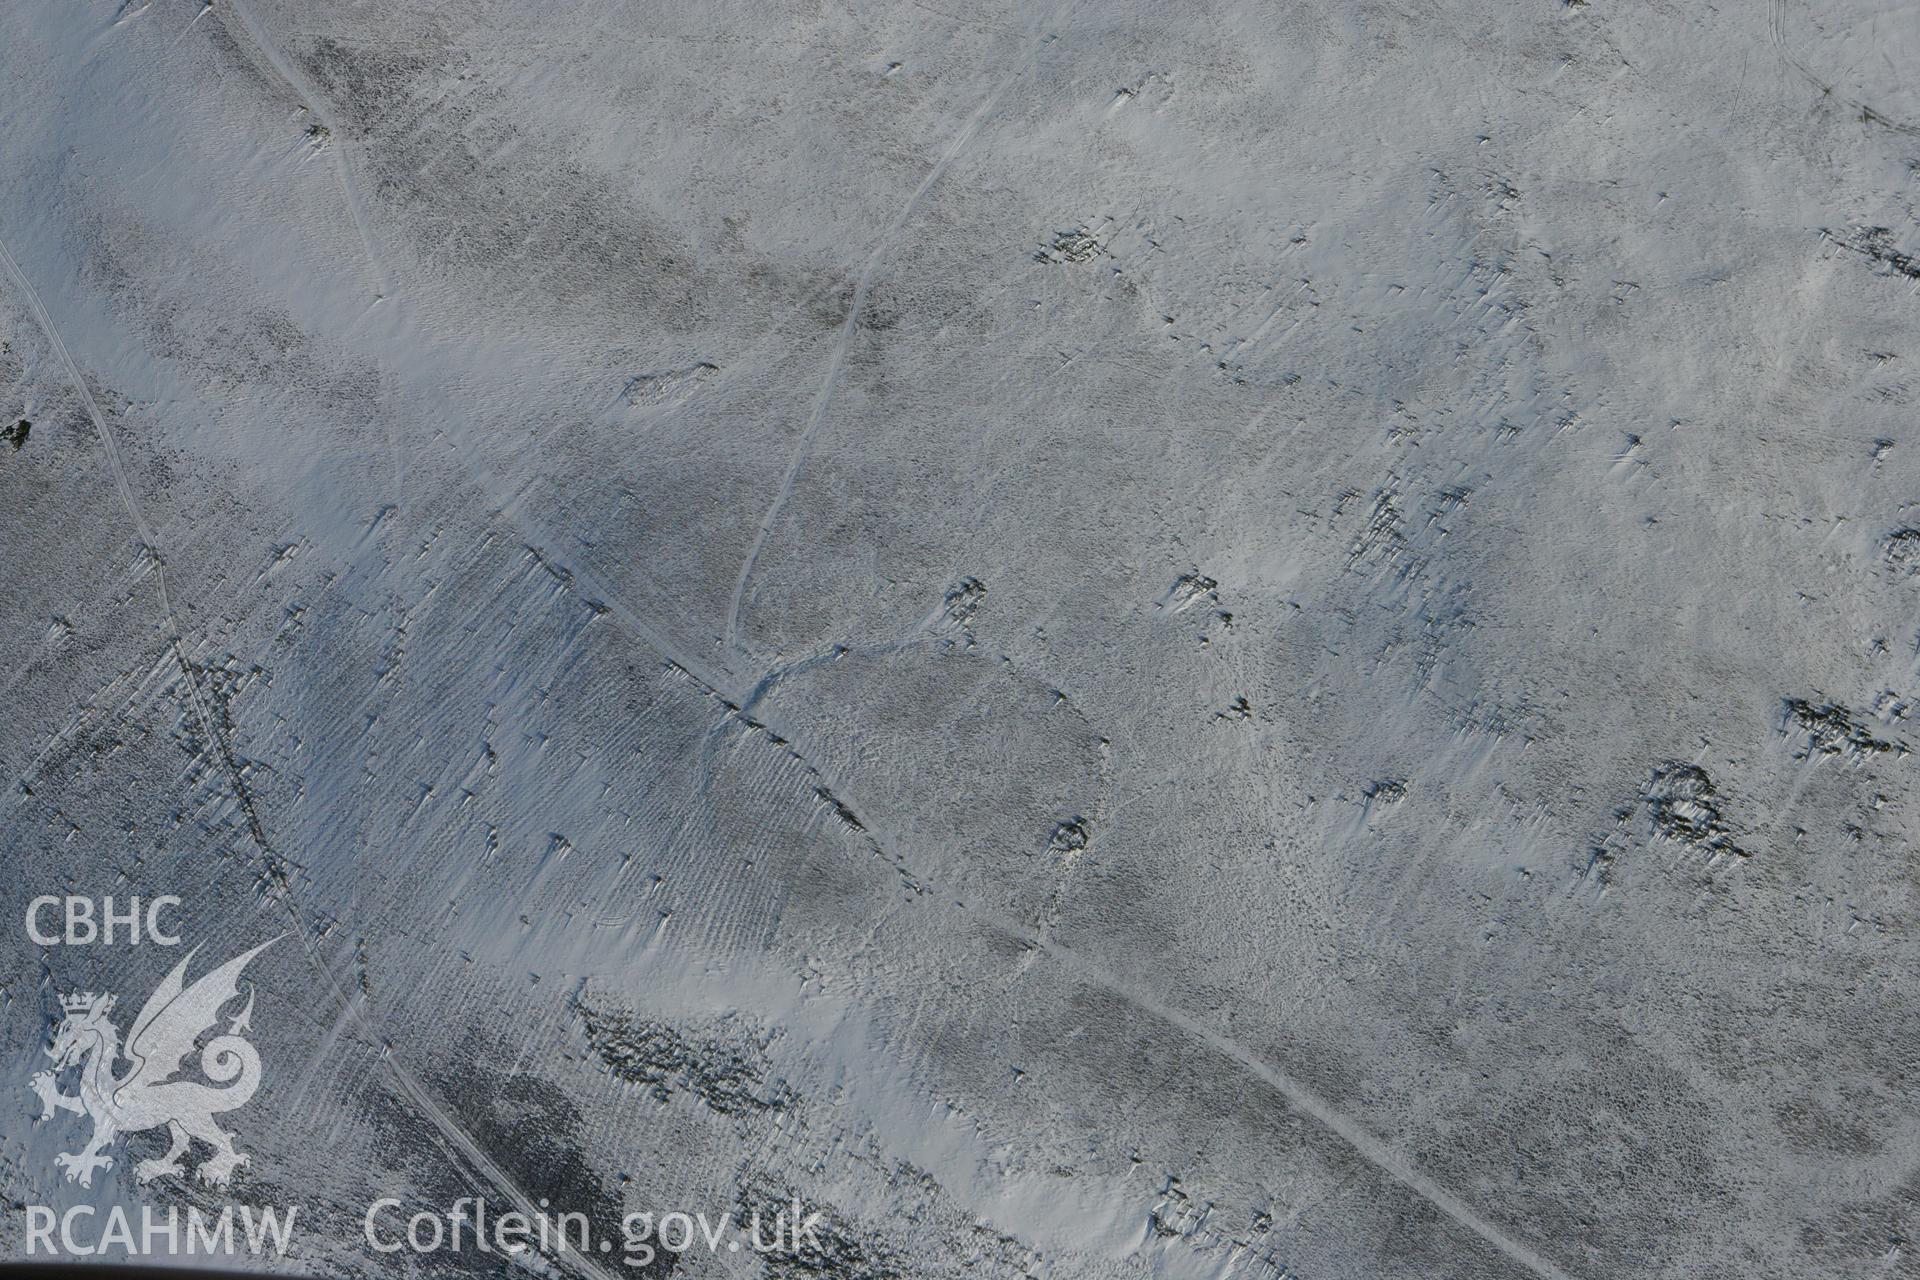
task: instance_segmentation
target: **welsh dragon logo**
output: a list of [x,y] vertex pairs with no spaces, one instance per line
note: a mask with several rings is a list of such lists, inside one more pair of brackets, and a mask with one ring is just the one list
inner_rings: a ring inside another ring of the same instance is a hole
[[[162,1157],[139,1161],[134,1170],[139,1183],[184,1172],[182,1160],[195,1138],[214,1149],[196,1168],[201,1183],[224,1187],[248,1157],[235,1150],[232,1137],[215,1123],[214,1115],[239,1108],[252,1097],[262,1077],[258,1052],[241,1034],[248,1031],[254,1002],[250,984],[245,1006],[200,1050],[200,1069],[213,1085],[175,1077],[203,1034],[216,1026],[221,1008],[239,996],[238,981],[247,963],[279,938],[275,937],[184,986],[185,973],[197,947],[166,976],[135,1017],[123,1049],[118,1027],[108,1016],[116,1003],[113,994],[62,995],[63,1015],[47,1053],[57,1066],[33,1075],[30,1086],[43,1102],[43,1121],[65,1111],[89,1117],[95,1125],[91,1140],[80,1152],[55,1156],[67,1179],[90,1187],[95,1170],[114,1166],[105,1151],[119,1135],[166,1126],[172,1146]],[[61,1093],[57,1075],[79,1065],[78,1093]],[[124,1074],[115,1075],[115,1063],[123,1057],[130,1065]]]

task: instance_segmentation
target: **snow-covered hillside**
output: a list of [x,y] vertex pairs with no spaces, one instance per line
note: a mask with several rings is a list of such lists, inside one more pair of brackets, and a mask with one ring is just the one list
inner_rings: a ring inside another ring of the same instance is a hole
[[[28,1207],[301,1205],[298,1248],[264,1264],[321,1275],[1239,1278],[1258,1280],[1920,1276],[1920,715],[1920,21],[1898,0],[1015,4],[14,0],[0,10],[0,931],[0,1248],[25,1256]],[[88,1187],[57,1165],[90,1131],[34,1096],[65,993],[114,992],[119,1030],[194,944],[190,977],[279,935],[248,971],[260,1093],[223,1123],[251,1159],[225,1187],[134,1173],[166,1134],[122,1136]],[[434,1207],[468,1196],[591,1215],[804,1203],[824,1220],[821,1244],[780,1256],[697,1248],[632,1268],[617,1254],[379,1253],[362,1230],[377,1197]],[[22,927],[36,898],[171,895],[182,947],[39,945]]]

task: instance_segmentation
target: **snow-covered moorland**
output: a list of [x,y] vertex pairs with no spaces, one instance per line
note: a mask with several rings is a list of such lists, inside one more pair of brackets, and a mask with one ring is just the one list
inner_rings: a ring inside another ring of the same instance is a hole
[[[0,7],[0,632],[0,1250],[28,1255],[30,1211],[300,1206],[294,1249],[246,1263],[322,1275],[1223,1278],[1289,1280],[1920,1276],[1920,759],[1920,21],[1898,0],[1043,3],[19,0]],[[257,1051],[257,1093],[168,1169],[168,1130],[123,1116],[81,1182],[73,1157],[111,1105],[73,1082],[114,1055],[144,1091],[156,1041],[135,1014],[183,959],[186,981],[274,938],[195,1022]],[[386,1252],[365,1229],[379,1197],[440,1212],[463,1197],[589,1216],[805,1207],[819,1236],[781,1255],[746,1249]],[[80,942],[65,903],[140,896],[181,944]]]

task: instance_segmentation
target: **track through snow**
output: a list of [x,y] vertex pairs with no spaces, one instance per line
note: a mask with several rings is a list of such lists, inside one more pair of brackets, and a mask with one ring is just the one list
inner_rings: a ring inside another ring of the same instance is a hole
[[[529,1218],[538,1213],[533,1197],[520,1188],[394,1056],[390,1041],[360,1001],[341,988],[317,948],[292,896],[292,886],[280,856],[271,848],[262,825],[252,810],[248,789],[230,754],[225,751],[193,668],[185,656],[180,629],[167,591],[164,560],[156,537],[135,500],[113,437],[78,367],[37,294],[4,241],[0,239],[0,265],[18,289],[69,376],[94,425],[124,508],[135,524],[157,579],[172,652],[210,751],[219,756],[230,786],[248,811],[249,827],[260,853],[266,858],[274,897],[282,903],[315,973],[324,981],[334,1001],[382,1051],[381,1059],[407,1098],[471,1167]],[[595,1280],[612,1280],[615,1275],[590,1256],[565,1247],[556,1253],[567,1266]]]
[[[177,894],[181,933],[214,948],[298,930],[258,962],[262,1094],[237,1116],[240,1203],[300,1199],[304,1267],[397,1276],[416,1260],[370,1252],[357,1223],[377,1195],[428,1208],[479,1193],[503,1210],[735,1212],[800,1197],[835,1224],[824,1250],[769,1274],[878,1280],[1574,1280],[1914,1274],[1920,1108],[1905,1047],[1920,1041],[1916,605],[1920,597],[1920,216],[1913,208],[1913,25],[1891,0],[1771,0],[1755,7],[1463,4],[1272,12],[1243,0],[1181,10],[1134,0],[1045,12],[998,0],[768,6],[215,0],[121,7],[28,0],[2,7],[0,243],[0,722],[0,913],[18,923],[38,894]],[[0,1057],[38,1068],[54,992],[152,990],[155,949],[13,946],[1,964]],[[79,1203],[52,1159],[74,1132],[21,1115],[0,1131],[0,1197],[15,1205]],[[91,1202],[139,1205],[137,1136]],[[533,1261],[545,1275],[643,1273],[597,1251]],[[699,1251],[674,1280],[737,1280],[756,1269]],[[504,1259],[446,1254],[417,1264],[464,1278]]]
[[1040,50],[1057,35],[1072,7],[1071,2],[1057,10],[1029,42],[1015,68],[981,99],[868,253],[857,276],[852,296],[814,397],[812,408],[793,449],[779,484],[758,526],[752,546],[741,564],[727,608],[723,642],[729,649],[739,650],[739,618],[755,567],[789,498],[814,441],[829,412],[848,351],[858,329],[874,273],[900,230],[912,220],[926,197],[952,163],[968,146],[997,103],[1032,67]]
[[[324,100],[298,68],[282,52],[244,0],[221,0],[236,16],[251,42],[326,132],[321,148],[330,153],[340,190],[369,267],[375,278],[375,304],[389,295],[393,286],[392,276],[375,243],[365,208],[355,183],[347,152],[348,138]],[[204,10],[192,20],[197,23]]]
[[52,351],[57,355],[94,428],[125,513],[134,524],[145,554],[154,572],[163,619],[174,658],[210,751],[221,750],[213,719],[192,666],[185,653],[183,635],[168,586],[165,559],[156,536],[135,499],[114,437],[85,379],[38,294],[4,240],[0,238],[0,265],[18,290]]
[[[1284,1097],[1291,1106],[1335,1134],[1367,1162],[1543,1280],[1578,1279],[1498,1227],[1382,1141],[1364,1125],[1242,1045],[1130,985],[1050,937],[1000,913],[965,902],[954,890],[912,868],[876,838],[873,851],[907,872],[937,901],[958,903],[961,909],[1024,945],[1055,958],[1073,975],[1118,997],[1131,1006],[1202,1043]],[[563,579],[591,609],[606,610],[630,636],[698,681],[710,695],[737,709],[758,708],[763,700],[765,688],[737,689],[729,676],[704,663],[675,656],[685,651],[666,639],[590,575],[569,565],[550,540],[522,523],[522,535],[540,538],[541,554],[564,572]],[[806,748],[804,730],[762,710],[759,723],[793,745],[796,754],[832,796],[846,797],[859,788],[822,770]],[[885,832],[888,824],[863,808],[851,812],[861,830]]]
[[[316,975],[323,981],[333,1001],[382,1052],[380,1056],[401,1091],[442,1137],[454,1154],[531,1219],[538,1211],[533,1198],[515,1183],[393,1054],[391,1042],[361,1001],[340,987],[298,909],[285,862],[271,846],[237,766],[223,742],[183,648],[180,630],[165,583],[165,562],[156,537],[134,499],[118,449],[85,380],[37,294],[4,241],[0,239],[0,266],[18,289],[71,380],[94,425],[124,507],[135,525],[156,575],[172,652],[210,752],[217,756],[231,789],[246,810],[250,833],[267,866],[271,894],[283,907]],[[564,1246],[555,1253],[565,1265],[593,1280],[613,1280],[614,1275],[594,1258]]]

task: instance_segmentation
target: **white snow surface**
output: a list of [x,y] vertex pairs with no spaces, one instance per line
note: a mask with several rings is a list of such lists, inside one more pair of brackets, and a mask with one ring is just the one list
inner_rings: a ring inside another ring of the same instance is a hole
[[[798,1195],[833,1224],[827,1251],[787,1260],[686,1253],[671,1274],[818,1280],[1026,1276],[1282,1280],[1920,1277],[1920,759],[1920,436],[1920,20],[1898,0],[1054,3],[14,0],[0,18],[0,866],[0,1224],[18,1257],[25,1205],[302,1204],[300,1250],[270,1265],[322,1275],[636,1274],[613,1258],[377,1255],[359,1233],[370,1200],[726,1210]],[[252,1160],[226,1190],[131,1175],[164,1141],[136,1135],[89,1189],[59,1176],[85,1125],[45,1119],[28,1087],[66,991],[115,991],[128,1014],[180,955],[153,947],[39,948],[17,931],[34,896],[171,893],[205,964],[285,933],[253,966],[264,1085],[229,1125]]]

